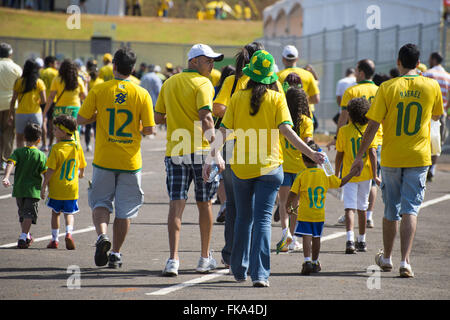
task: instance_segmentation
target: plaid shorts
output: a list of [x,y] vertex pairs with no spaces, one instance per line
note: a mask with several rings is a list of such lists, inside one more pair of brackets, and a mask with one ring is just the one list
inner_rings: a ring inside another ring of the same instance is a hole
[[197,202],[206,202],[211,200],[215,195],[219,185],[219,181],[217,179],[210,183],[204,183],[202,176],[202,170],[205,157],[206,156],[193,154],[177,157],[165,157],[166,177],[167,190],[170,198],[170,200],[187,200],[188,196],[188,191],[192,180],[194,180],[195,196]]

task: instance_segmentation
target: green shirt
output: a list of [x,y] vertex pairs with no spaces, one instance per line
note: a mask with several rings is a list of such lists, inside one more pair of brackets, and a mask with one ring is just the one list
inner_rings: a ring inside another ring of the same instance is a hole
[[47,170],[46,163],[46,155],[35,147],[23,147],[15,150],[9,158],[8,161],[12,161],[15,166],[15,171],[13,191],[12,196],[18,198],[31,198],[40,199],[40,194],[42,182],[42,174]]

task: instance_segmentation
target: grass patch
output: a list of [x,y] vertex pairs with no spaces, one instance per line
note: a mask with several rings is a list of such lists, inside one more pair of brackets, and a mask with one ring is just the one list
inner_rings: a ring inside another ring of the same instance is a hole
[[100,22],[109,23],[115,23],[117,27],[115,40],[122,41],[134,41],[190,44],[202,42],[212,45],[236,45],[240,46],[263,36],[262,21],[233,21],[229,20],[221,21],[199,21],[192,19],[170,19],[164,20],[160,18],[146,17],[122,17],[81,14],[81,30],[71,30],[66,27],[66,21],[69,15],[59,13],[41,12],[0,8],[0,36],[27,38],[54,39],[68,39],[89,40],[94,31],[94,23]]

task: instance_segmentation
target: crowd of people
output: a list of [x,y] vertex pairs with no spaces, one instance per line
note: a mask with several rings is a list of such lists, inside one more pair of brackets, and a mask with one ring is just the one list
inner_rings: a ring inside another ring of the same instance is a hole
[[[58,248],[60,213],[64,215],[66,227],[65,245],[68,250],[76,249],[72,235],[75,215],[78,211],[78,179],[83,178],[86,162],[80,138],[80,126],[84,126],[86,151],[94,151],[93,171],[88,191],[88,202],[97,235],[94,263],[98,266],[121,267],[123,263],[121,249],[130,228],[130,221],[137,217],[144,200],[141,179],[142,160],[140,143],[143,136],[153,135],[157,124],[167,128],[165,157],[166,181],[169,200],[167,225],[170,253],[163,270],[163,276],[177,276],[180,268],[179,244],[182,218],[190,186],[193,182],[199,217],[201,250],[196,272],[207,273],[219,267],[211,251],[211,237],[213,226],[212,200],[217,193],[222,205],[218,216],[225,224],[221,261],[238,282],[245,282],[249,275],[255,287],[269,287],[272,218],[277,201],[282,229],[281,239],[276,246],[277,253],[298,250],[302,237],[304,261],[300,273],[304,275],[320,272],[322,267],[319,261],[320,241],[324,227],[327,190],[343,187],[344,214],[342,218],[347,230],[345,254],[367,251],[366,229],[374,226],[373,211],[377,186],[381,187],[384,205],[383,230],[383,248],[374,258],[383,271],[392,271],[392,252],[398,224],[400,224],[401,256],[399,273],[401,277],[414,277],[410,257],[419,209],[424,197],[427,173],[434,175],[430,130],[431,122],[441,120],[445,115],[449,77],[441,65],[443,59],[437,52],[431,55],[429,72],[418,71],[420,52],[415,44],[406,44],[399,49],[397,63],[398,75],[378,85],[374,83],[376,63],[369,59],[360,60],[338,85],[337,101],[341,109],[336,121],[338,126],[335,138],[328,146],[337,148],[334,171],[326,155],[314,140],[315,125],[314,106],[321,100],[318,79],[312,68],[298,68],[299,51],[290,44],[283,49],[283,69],[277,72],[274,58],[261,43],[253,42],[246,45],[235,55],[235,66],[226,66],[213,75],[214,64],[225,57],[205,44],[196,44],[189,50],[186,69],[177,72],[171,64],[167,64],[165,76],[155,65],[142,64],[135,71],[136,55],[130,48],[120,48],[113,55],[105,54],[100,68],[95,61],[65,60],[59,65],[54,57],[45,57],[42,71],[36,59],[26,60],[23,70],[12,61],[12,47],[5,43],[0,44],[1,151],[4,187],[11,187],[10,175],[15,167],[13,194],[17,201],[21,230],[17,247],[26,250],[33,242],[29,230],[37,222],[39,200],[43,199],[52,212],[50,249]],[[354,240],[354,213],[358,216],[359,235]],[[113,213],[112,242],[108,236],[108,226]],[[95,133],[95,148],[91,142],[91,127]]]

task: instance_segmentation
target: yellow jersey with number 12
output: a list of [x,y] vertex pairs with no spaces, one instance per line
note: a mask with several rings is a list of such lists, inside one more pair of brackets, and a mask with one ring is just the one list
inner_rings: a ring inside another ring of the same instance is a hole
[[431,165],[430,122],[432,115],[438,116],[443,114],[443,100],[438,82],[432,79],[417,75],[397,77],[382,83],[366,117],[379,123],[383,122],[383,141],[381,155],[381,166],[405,168]]
[[140,170],[142,166],[141,149],[141,139],[140,126],[146,127],[155,126],[152,101],[149,94],[146,90],[127,80],[115,79],[94,86],[90,91],[79,112],[79,115],[89,120],[95,114],[97,114],[96,120],[97,126],[95,150],[94,154],[93,165],[100,168],[108,170],[128,172],[135,172]]

